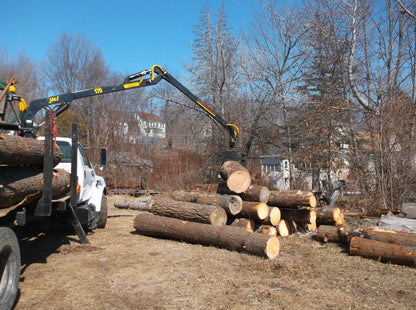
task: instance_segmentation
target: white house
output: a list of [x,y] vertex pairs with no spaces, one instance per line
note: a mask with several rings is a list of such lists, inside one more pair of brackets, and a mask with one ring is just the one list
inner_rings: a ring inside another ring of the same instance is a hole
[[152,113],[141,112],[137,112],[133,114],[135,118],[138,122],[140,131],[142,137],[149,138],[162,138],[162,139],[166,137],[166,124],[156,115]]

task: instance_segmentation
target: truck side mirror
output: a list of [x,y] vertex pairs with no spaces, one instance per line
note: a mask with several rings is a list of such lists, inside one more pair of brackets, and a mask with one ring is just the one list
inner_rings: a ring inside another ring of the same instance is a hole
[[100,157],[100,165],[102,168],[105,164],[106,166],[107,160],[107,148],[101,148]]

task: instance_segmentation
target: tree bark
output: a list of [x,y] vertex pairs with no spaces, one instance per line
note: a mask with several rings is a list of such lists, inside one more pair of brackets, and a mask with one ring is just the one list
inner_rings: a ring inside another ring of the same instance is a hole
[[239,163],[235,161],[227,161],[222,164],[220,170],[220,174],[223,179],[227,182],[227,187],[232,191],[236,193],[241,193],[247,190],[251,183],[251,176],[248,170]]
[[146,206],[147,210],[153,214],[158,215],[196,222],[206,223],[214,225],[214,226],[225,225],[227,221],[227,215],[225,211],[222,207],[210,205],[206,205],[194,203],[174,201],[175,200],[158,198],[159,199],[153,199],[148,202]]
[[269,216],[269,208],[267,204],[259,202],[255,202],[243,201],[242,207],[242,211],[238,214],[236,216],[240,217],[244,217],[252,219],[255,221],[259,221],[264,220]]
[[286,190],[284,191],[271,191],[269,196],[268,205],[273,206],[291,208],[308,207],[312,208],[316,207],[317,203],[316,204],[316,199],[312,192],[308,192],[292,190]]
[[416,246],[416,233],[401,232],[399,231],[386,230],[377,228],[369,228],[364,230],[363,236],[366,238],[378,241],[401,245]]
[[296,223],[300,223],[315,224],[316,226],[316,212],[315,210],[305,209],[296,209],[284,208],[280,208],[281,218],[284,219],[289,219],[295,221]]
[[254,184],[251,184],[248,188],[248,189],[241,193],[240,196],[243,200],[267,203],[269,199],[270,194],[270,190],[267,187]]
[[321,225],[320,225],[316,233],[316,237],[318,241],[322,242],[347,243],[348,243],[353,236],[353,231],[352,227],[344,226]]
[[134,227],[138,233],[149,236],[167,238],[184,241],[188,242],[219,247],[234,251],[245,252],[256,255],[269,258],[274,259],[278,256],[280,248],[279,240],[275,237],[259,234],[247,232],[236,227],[228,226],[216,226],[180,220],[167,217],[153,215],[146,213],[141,213],[136,216],[134,220]]
[[[26,138],[18,136],[13,136],[1,134],[0,137],[0,164],[11,165],[33,165],[41,167],[43,166],[44,154],[44,141],[42,141],[30,138]],[[55,166],[61,161],[63,156],[62,152],[59,147],[60,146],[55,145],[53,149],[53,165]]]
[[315,209],[317,218],[316,219],[316,223],[318,226],[323,225],[333,225],[340,226],[344,224],[345,223],[344,216],[340,209],[336,207],[331,209],[323,208]]
[[[35,201],[41,198],[43,191],[43,172],[41,168],[26,167],[20,166],[0,166],[0,209],[6,208],[19,205],[24,205]],[[62,195],[68,193],[70,185],[70,174],[61,169],[58,169],[53,171],[52,186],[52,197],[57,197]]]
[[353,237],[350,243],[350,255],[357,255],[368,258],[378,259],[384,262],[391,262],[397,264],[403,265],[416,266],[416,248],[412,246],[401,245],[397,245],[359,237]]
[[240,196],[234,195],[222,195],[214,193],[208,193],[196,191],[178,190],[172,193],[172,198],[178,201],[182,201],[202,204],[213,205],[218,205],[222,207],[229,215],[236,215],[242,211],[242,200]]

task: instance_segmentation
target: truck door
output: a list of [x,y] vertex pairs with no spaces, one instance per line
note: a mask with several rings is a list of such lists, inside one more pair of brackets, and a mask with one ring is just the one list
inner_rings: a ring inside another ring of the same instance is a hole
[[95,177],[95,173],[86,153],[83,147],[79,144],[78,147],[81,157],[81,166],[79,170],[78,176],[81,187],[81,194],[80,192],[81,197],[80,198],[81,202],[85,201],[91,198],[93,192],[93,188],[94,184],[93,184]]

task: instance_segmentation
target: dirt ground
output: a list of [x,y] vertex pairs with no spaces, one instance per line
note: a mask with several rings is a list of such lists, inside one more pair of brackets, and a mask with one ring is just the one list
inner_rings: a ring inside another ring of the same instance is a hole
[[20,231],[22,255],[22,271],[19,297],[15,309],[416,309],[416,268],[387,264],[372,260],[349,256],[346,250],[337,244],[321,244],[307,234],[297,234],[280,239],[281,249],[279,257],[273,261],[258,257],[216,248],[142,236],[134,232],[133,220],[138,211],[116,209],[113,205],[116,197],[109,196],[109,215],[107,227],[88,234],[90,245],[80,245],[77,236],[70,231],[56,231],[49,234]]

